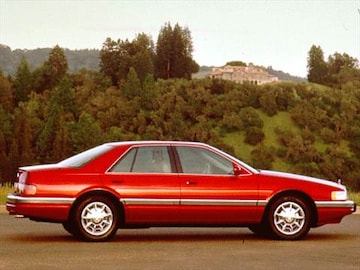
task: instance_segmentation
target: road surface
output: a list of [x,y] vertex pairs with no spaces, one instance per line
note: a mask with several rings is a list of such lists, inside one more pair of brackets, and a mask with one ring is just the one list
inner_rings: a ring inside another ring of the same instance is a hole
[[345,270],[349,269],[360,270],[360,214],[345,217],[340,224],[325,226],[310,230],[309,236],[305,240],[299,241],[278,241],[265,239],[254,235],[246,228],[162,228],[119,230],[116,236],[112,241],[104,243],[91,243],[81,242],[73,238],[59,224],[39,223],[1,213],[0,218],[0,269],[88,269],[118,269],[122,270],[131,269],[153,269],[160,270],[195,269],[199,270],[208,269],[230,270],[235,269],[299,269],[303,270],[318,269],[330,270],[335,269]]

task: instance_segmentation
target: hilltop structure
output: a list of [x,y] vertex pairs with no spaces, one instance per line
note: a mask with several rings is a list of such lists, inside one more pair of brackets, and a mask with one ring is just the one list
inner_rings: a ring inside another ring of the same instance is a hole
[[211,74],[210,73],[211,78],[216,79],[221,79],[234,81],[238,83],[249,82],[255,84],[261,85],[263,84],[270,83],[278,81],[278,78],[268,73],[263,67],[250,65],[248,66],[235,66],[227,65],[223,67],[217,67],[213,68]]

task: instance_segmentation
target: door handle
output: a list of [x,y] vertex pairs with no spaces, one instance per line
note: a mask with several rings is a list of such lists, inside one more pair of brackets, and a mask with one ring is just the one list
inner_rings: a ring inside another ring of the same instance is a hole
[[195,181],[191,181],[189,180],[184,183],[187,185],[194,185],[197,183]]
[[118,180],[120,179],[116,180],[112,180],[112,183],[115,184],[122,184],[123,182],[123,180]]

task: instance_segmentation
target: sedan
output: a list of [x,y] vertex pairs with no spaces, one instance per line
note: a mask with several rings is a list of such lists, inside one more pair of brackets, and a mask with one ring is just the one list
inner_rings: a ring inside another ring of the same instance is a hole
[[62,223],[66,230],[74,236],[86,241],[106,241],[113,237],[119,228],[136,228],[182,226],[190,226],[247,227],[257,234],[285,240],[295,240],[304,238],[312,228],[331,223],[339,223],[343,217],[357,210],[354,201],[348,200],[346,187],[339,183],[299,175],[255,169],[232,156],[207,144],[192,142],[163,141],[108,142],[55,164],[23,167],[19,168],[14,192],[7,196],[6,208],[10,214],[20,215],[35,221]]

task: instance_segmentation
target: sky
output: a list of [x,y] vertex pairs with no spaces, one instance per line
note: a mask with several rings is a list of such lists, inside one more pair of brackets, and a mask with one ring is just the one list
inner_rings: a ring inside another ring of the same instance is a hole
[[255,0],[251,1],[239,0],[162,0],[125,1],[120,0],[0,0],[0,44],[9,46],[12,50],[19,49],[52,48],[57,45],[63,48],[74,49],[100,49],[107,38],[133,41],[138,33],[150,34],[155,44],[161,28],[168,22],[173,26],[177,23],[182,27],[186,27],[190,30],[193,43],[193,58],[199,65],[222,66],[231,61],[241,61],[279,70],[298,76],[306,77],[308,53],[312,45],[321,46],[325,60],[335,52],[346,53],[355,58],[360,59],[360,0]]

